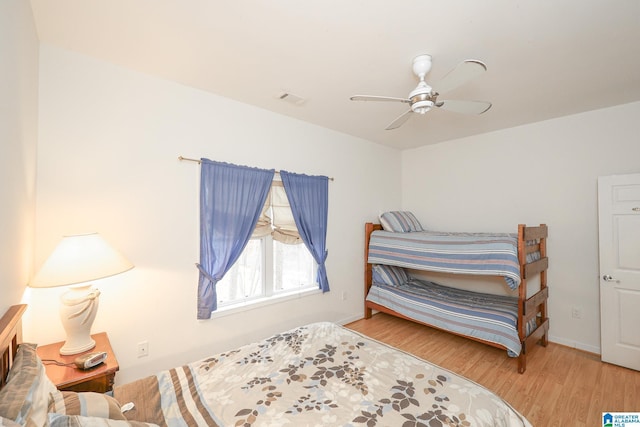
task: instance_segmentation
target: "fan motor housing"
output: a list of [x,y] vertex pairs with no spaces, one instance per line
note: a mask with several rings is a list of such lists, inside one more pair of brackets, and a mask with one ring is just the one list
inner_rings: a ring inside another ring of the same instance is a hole
[[434,105],[435,98],[432,93],[432,88],[422,81],[415,90],[410,93],[409,97],[411,109],[414,113],[424,114],[430,110]]
[[434,105],[433,101],[429,99],[425,99],[423,100],[419,100],[415,102],[412,102],[411,106],[411,110],[415,113],[424,114],[430,110]]

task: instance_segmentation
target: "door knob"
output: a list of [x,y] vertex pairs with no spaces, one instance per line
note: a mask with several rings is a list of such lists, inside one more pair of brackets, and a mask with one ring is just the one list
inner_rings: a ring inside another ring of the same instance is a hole
[[610,275],[603,275],[603,280],[609,282],[614,282],[618,283],[620,282],[619,280],[614,278]]

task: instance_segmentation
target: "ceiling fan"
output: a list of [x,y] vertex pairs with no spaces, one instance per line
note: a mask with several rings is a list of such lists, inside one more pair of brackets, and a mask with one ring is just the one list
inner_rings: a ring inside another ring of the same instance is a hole
[[414,57],[413,62],[413,71],[419,79],[418,85],[406,98],[366,95],[354,95],[350,99],[354,101],[371,101],[400,102],[409,104],[410,109],[398,117],[386,127],[386,130],[396,129],[406,122],[414,113],[424,114],[434,107],[456,112],[470,114],[481,114],[487,111],[491,106],[491,102],[481,101],[455,100],[437,100],[440,94],[454,89],[486,71],[485,64],[477,60],[466,60],[453,69],[439,82],[433,88],[425,82],[425,76],[430,71],[432,63],[431,56],[426,54]]

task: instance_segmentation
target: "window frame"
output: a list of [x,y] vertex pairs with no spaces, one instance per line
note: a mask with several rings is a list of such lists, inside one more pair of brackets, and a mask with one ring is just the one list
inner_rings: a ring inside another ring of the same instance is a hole
[[[249,240],[260,240],[262,271],[260,295],[252,296],[245,296],[234,300],[222,301],[218,298],[217,304],[218,310],[228,310],[237,307],[252,305],[271,300],[278,300],[289,297],[307,293],[314,290],[319,290],[319,285],[316,280],[318,268],[318,264],[309,250],[304,243],[300,243],[306,251],[312,263],[311,282],[293,289],[289,289],[277,290],[275,276],[275,247],[276,241],[271,234],[258,237],[253,237]],[[280,178],[273,178],[270,191],[275,186],[283,186]],[[240,259],[238,259],[221,281],[227,278],[232,269],[236,268]],[[273,217],[273,213],[271,213],[271,221],[272,231],[274,230]],[[270,196],[267,200],[270,204],[274,202]],[[287,243],[280,242],[282,245]]]

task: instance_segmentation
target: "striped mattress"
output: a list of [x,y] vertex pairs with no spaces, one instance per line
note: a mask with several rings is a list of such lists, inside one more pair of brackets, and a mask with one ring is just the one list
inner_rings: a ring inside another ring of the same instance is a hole
[[450,273],[502,276],[511,289],[517,289],[521,281],[517,249],[517,235],[513,234],[466,233],[424,232],[398,233],[382,231],[374,231],[371,235],[369,249],[368,262],[372,264],[384,264],[416,269]]
[[[367,295],[367,300],[383,306],[412,319],[430,325],[467,336],[481,339],[505,347],[509,356],[514,357],[520,355],[521,345],[517,329],[518,309],[518,298],[481,293],[438,285],[432,282],[412,278],[401,286],[393,286],[374,284]],[[535,318],[531,326],[535,327]]]

